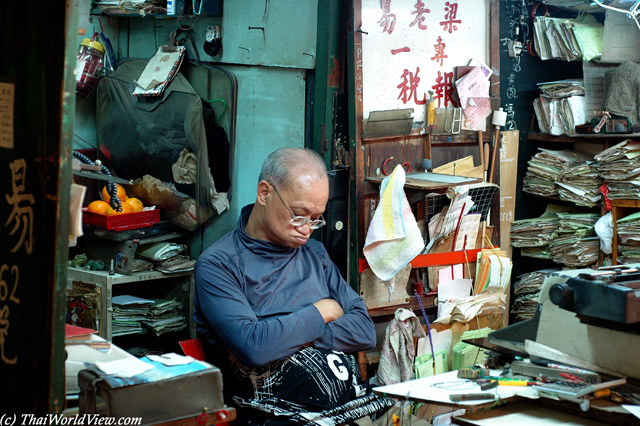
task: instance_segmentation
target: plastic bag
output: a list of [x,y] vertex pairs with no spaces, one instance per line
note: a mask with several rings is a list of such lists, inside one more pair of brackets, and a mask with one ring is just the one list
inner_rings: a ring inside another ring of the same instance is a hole
[[594,228],[596,233],[600,239],[600,248],[603,253],[608,254],[612,254],[612,249],[613,227],[611,213],[609,212],[603,216],[595,223]]

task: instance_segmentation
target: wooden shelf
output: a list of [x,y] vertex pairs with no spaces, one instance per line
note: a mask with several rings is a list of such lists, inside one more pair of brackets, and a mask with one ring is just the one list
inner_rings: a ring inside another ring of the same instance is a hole
[[[478,249],[471,249],[440,253],[421,254],[415,257],[410,263],[413,268],[423,268],[433,266],[443,266],[455,264],[468,263],[476,262],[478,253],[483,249],[489,249],[489,247]],[[369,267],[365,258],[359,260],[359,273],[361,273]]]
[[621,140],[631,138],[636,138],[640,139],[640,133],[626,134],[614,134],[610,133],[606,134],[586,134],[564,135],[553,135],[544,133],[530,132],[527,139],[532,140],[556,143],[571,143],[582,142],[600,144],[605,143],[611,140]]
[[[406,174],[405,189],[411,189],[423,191],[436,191],[441,190],[445,191],[449,188],[464,185],[474,184],[483,182],[483,179],[461,176],[457,176],[434,173],[425,173]],[[385,176],[372,176],[365,179],[369,182],[376,184],[380,184],[384,180]],[[433,180],[428,180],[430,176]]]
[[640,208],[640,199],[637,200],[633,199],[612,199],[610,200],[612,207],[621,207],[636,208]]
[[[369,315],[373,318],[388,315],[394,315],[396,310],[402,308],[412,310],[420,310],[420,306],[416,297],[415,296],[411,296],[408,303],[400,304],[368,309]],[[420,297],[425,311],[436,307],[437,291],[428,291]]]

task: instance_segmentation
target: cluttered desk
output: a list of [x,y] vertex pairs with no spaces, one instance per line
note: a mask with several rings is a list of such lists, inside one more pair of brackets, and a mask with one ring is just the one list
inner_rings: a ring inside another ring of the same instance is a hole
[[[499,424],[488,422],[493,416],[498,422],[515,421],[513,403],[530,408],[520,410],[518,421],[525,421],[523,412],[532,408],[529,424],[546,424],[537,420],[542,417],[548,420],[552,414],[562,417],[573,411],[574,419],[554,420],[570,424],[640,424],[640,364],[636,361],[640,346],[640,274],[638,264],[621,266],[556,272],[547,276],[541,291],[538,310],[535,317],[493,332],[480,345],[504,362],[490,370],[480,365],[400,383],[374,388],[374,392],[400,399],[467,409],[467,423],[461,418],[461,424]],[[546,415],[540,416],[540,410],[551,405],[555,406]],[[476,413],[489,408],[493,415]]]
[[190,357],[171,353],[137,358],[101,337],[93,330],[66,324],[65,350],[67,355],[65,363],[66,391],[67,405],[70,414],[93,414],[117,418],[138,418],[141,425],[185,426],[194,425],[204,426],[219,423],[225,423],[235,419],[235,408],[225,406],[223,401],[221,372],[217,367]]

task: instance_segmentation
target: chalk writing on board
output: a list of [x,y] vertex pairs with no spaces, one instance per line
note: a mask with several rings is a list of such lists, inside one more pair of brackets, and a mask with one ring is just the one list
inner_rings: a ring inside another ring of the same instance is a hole
[[419,29],[423,30],[427,30],[428,26],[425,23],[425,18],[422,14],[431,13],[429,9],[424,8],[425,4],[421,0],[417,0],[416,4],[413,7],[417,10],[411,12],[412,16],[414,13],[416,16],[413,22],[408,26],[412,27],[417,24]]
[[23,159],[19,159],[9,164],[12,174],[12,195],[5,195],[7,202],[12,206],[12,210],[4,226],[6,226],[12,223],[13,227],[9,233],[10,237],[17,233],[19,237],[17,242],[11,250],[11,253],[15,253],[24,245],[27,254],[31,254],[33,247],[33,205],[35,201],[32,194],[25,193],[26,171],[26,161]]
[[439,62],[439,63],[442,68],[444,59],[449,57],[445,54],[444,50],[447,44],[443,43],[443,42],[441,37],[440,36],[437,38],[437,42],[434,46],[435,51],[435,55],[429,59],[433,61]]
[[14,99],[14,85],[12,84],[0,82],[0,148],[6,148],[13,149],[14,145],[13,138],[13,121]]
[[444,21],[441,21],[440,24],[445,32],[451,33],[457,30],[458,28],[456,24],[461,24],[463,20],[457,19],[458,7],[458,3],[446,2],[445,5],[445,14]]
[[[19,304],[20,300],[15,296],[18,285],[19,277],[19,270],[17,265],[12,265],[11,270],[7,264],[3,264],[0,268],[0,302],[6,303],[0,308],[0,360],[8,365],[16,364],[18,359],[17,355],[11,357],[6,355],[5,348],[5,344],[9,335],[10,321],[10,309],[7,300],[15,304]],[[9,289],[9,285],[5,279],[6,275],[14,277],[11,292]],[[4,274],[10,271],[10,274]]]

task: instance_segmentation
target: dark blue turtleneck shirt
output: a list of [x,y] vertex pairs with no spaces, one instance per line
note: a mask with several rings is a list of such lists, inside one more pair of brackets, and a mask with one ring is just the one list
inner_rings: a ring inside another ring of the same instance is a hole
[[[270,242],[249,237],[244,230],[253,205],[242,208],[237,229],[225,235],[201,254],[195,266],[194,318],[199,336],[206,338],[209,344],[218,347],[222,345],[231,350],[238,360],[249,367],[262,366],[291,355],[308,343],[320,348],[349,352],[372,348],[376,341],[374,326],[362,299],[344,280],[322,244],[312,239],[299,248],[283,247]],[[325,298],[337,300],[345,314],[336,321],[325,324],[320,313],[312,303]]]

